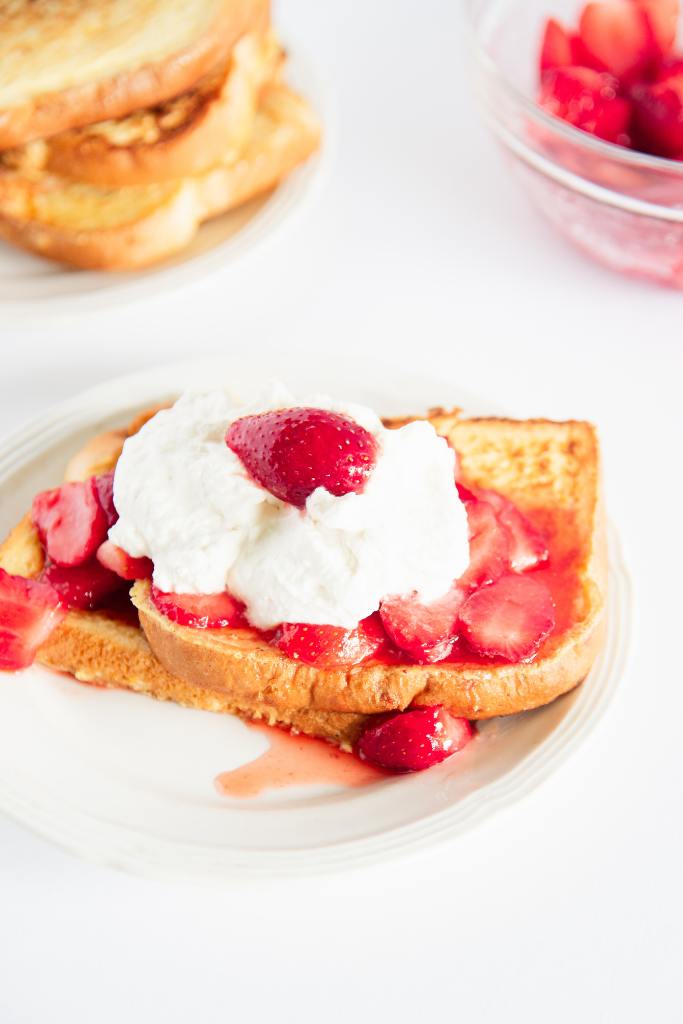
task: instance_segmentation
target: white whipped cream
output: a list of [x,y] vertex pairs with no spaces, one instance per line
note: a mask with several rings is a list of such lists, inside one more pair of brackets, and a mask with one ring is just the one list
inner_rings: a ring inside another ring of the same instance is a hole
[[[372,410],[316,396],[298,403],[280,386],[273,385],[266,396],[254,405],[242,405],[223,391],[184,395],[172,408],[160,412],[125,443],[114,476],[114,502],[121,518],[109,532],[110,539],[134,557],[147,556],[154,561],[154,582],[161,590],[182,593],[215,593],[226,589],[245,603],[249,622],[265,630],[287,621],[352,627],[376,610],[385,596],[415,592],[426,602],[441,597],[469,563],[467,516],[454,485],[454,453],[428,422],[413,422],[397,430],[386,430]],[[353,419],[376,437],[379,449],[377,461],[362,492],[335,497],[321,487],[310,495],[303,510],[278,500],[250,477],[239,457],[228,448],[224,439],[228,424],[243,415],[304,405],[333,410]]]

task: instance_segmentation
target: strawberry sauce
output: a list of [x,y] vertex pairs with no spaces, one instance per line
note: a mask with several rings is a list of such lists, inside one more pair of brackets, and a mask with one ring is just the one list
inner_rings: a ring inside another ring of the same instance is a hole
[[215,779],[216,788],[222,795],[239,798],[255,797],[268,790],[310,785],[330,785],[354,788],[370,785],[387,777],[384,772],[333,746],[326,741],[290,733],[278,728],[256,723],[248,723],[250,728],[266,736],[270,745],[266,751],[254,760],[233,770],[222,773]]

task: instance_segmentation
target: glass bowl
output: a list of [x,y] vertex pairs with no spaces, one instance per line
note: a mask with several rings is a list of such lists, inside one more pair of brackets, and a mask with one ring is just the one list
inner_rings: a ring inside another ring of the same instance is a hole
[[552,15],[568,25],[576,25],[582,0],[468,0],[473,30],[478,89],[488,122],[502,145],[513,174],[521,180],[535,206],[572,242],[596,260],[616,270],[683,289],[683,163],[639,153],[598,139],[546,113],[536,103],[540,44],[545,20]]

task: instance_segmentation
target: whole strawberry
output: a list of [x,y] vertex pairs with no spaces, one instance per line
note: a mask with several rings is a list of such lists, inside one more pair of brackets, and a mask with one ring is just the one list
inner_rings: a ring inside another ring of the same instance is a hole
[[361,758],[388,770],[399,772],[411,772],[424,770],[441,762],[463,748],[473,738],[473,730],[468,720],[453,715],[440,704],[393,713],[380,717],[379,722],[368,725],[358,741],[358,753]]
[[252,477],[279,499],[302,508],[309,495],[321,486],[335,496],[362,491],[376,462],[378,446],[374,436],[354,421],[343,415],[322,409],[302,407],[244,417],[233,422],[226,432],[226,444],[241,460]]

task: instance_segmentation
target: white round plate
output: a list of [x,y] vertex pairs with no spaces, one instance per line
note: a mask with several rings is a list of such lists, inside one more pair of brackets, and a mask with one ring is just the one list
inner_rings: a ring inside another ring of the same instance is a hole
[[[387,779],[366,788],[300,787],[246,800],[231,800],[215,792],[215,775],[253,759],[265,748],[266,740],[235,718],[163,704],[129,692],[89,687],[39,667],[0,677],[0,808],[24,824],[83,857],[148,875],[194,876],[285,875],[351,867],[413,850],[454,836],[529,792],[568,756],[604,712],[622,672],[630,626],[630,586],[614,533],[610,531],[610,589],[607,639],[604,650],[584,684],[569,695],[538,711],[483,724],[475,742],[459,755],[426,773]],[[66,460],[92,433],[126,422],[134,413],[187,387],[215,386],[221,380],[235,389],[234,361],[218,360],[151,371],[112,381],[54,409],[0,444],[0,530],[3,534],[22,515],[36,491],[59,482]],[[290,368],[279,376],[300,396],[325,390],[345,399],[369,403],[382,413],[419,412],[434,404],[459,405],[474,414],[501,412],[435,379],[389,377],[385,366],[373,375],[374,385],[360,385],[354,368],[341,362],[333,368],[300,367],[294,377]],[[239,391],[250,394],[263,375],[240,367]],[[275,375],[292,361],[283,357],[282,367],[270,364]]]
[[320,116],[325,132],[325,140],[321,150],[289,175],[272,191],[202,225],[190,245],[181,252],[151,268],[132,272],[101,272],[78,270],[27,253],[0,241],[0,302],[28,307],[35,313],[52,311],[56,302],[66,302],[71,313],[75,307],[99,308],[126,299],[142,299],[159,292],[179,289],[225,268],[276,236],[295,214],[302,212],[319,191],[323,168],[329,161],[333,128],[327,95],[308,62],[295,52],[287,64],[287,81],[301,92]]

